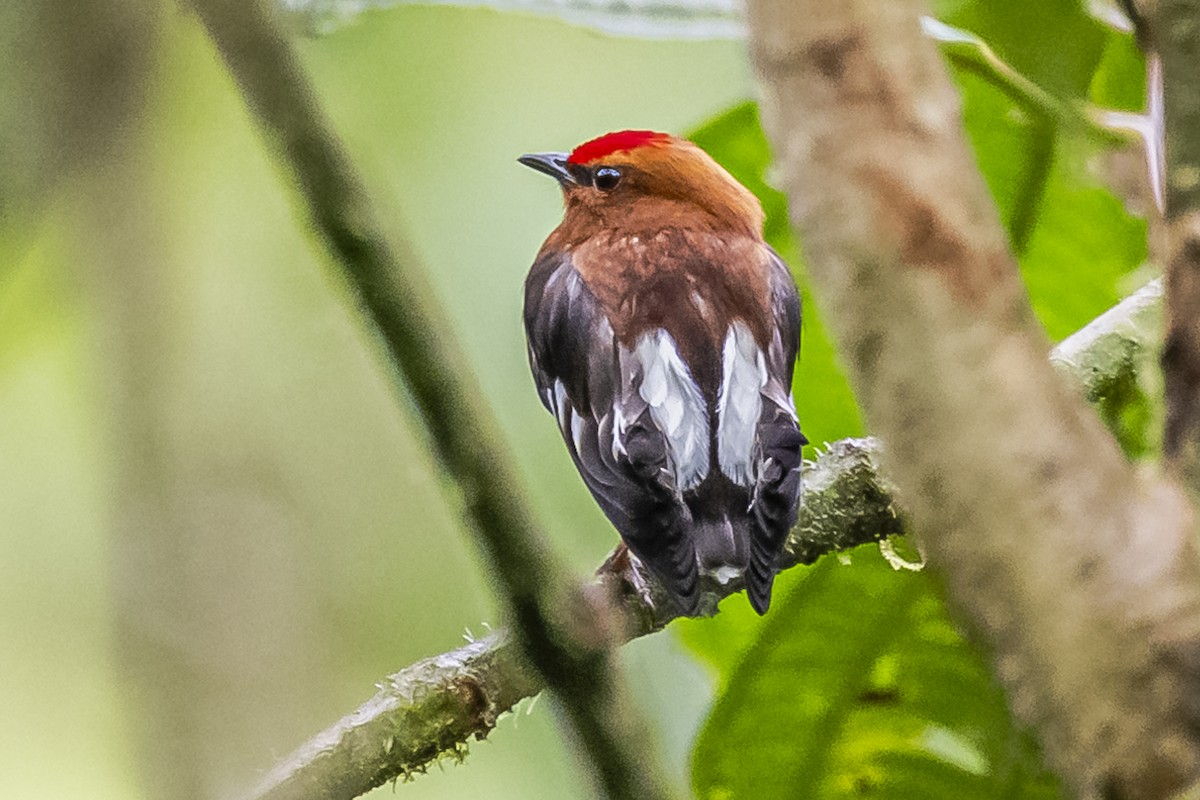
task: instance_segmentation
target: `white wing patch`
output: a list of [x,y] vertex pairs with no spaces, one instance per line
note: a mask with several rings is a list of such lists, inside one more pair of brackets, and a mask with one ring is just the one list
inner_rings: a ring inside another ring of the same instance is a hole
[[547,397],[551,399],[552,408],[564,438],[569,435],[577,453],[582,450],[583,419],[574,409],[567,394],[566,387],[562,380],[555,380],[552,394],[550,388],[546,391]]
[[612,456],[614,460],[625,454],[626,450],[623,443],[625,434],[627,427],[627,421],[622,410],[621,403],[617,402],[614,406],[613,411],[612,442]]
[[680,356],[673,338],[665,330],[660,329],[642,334],[634,349],[634,356],[641,366],[642,376],[639,394],[648,405],[652,421],[666,435],[677,487],[681,491],[692,489],[704,479],[709,469],[709,423],[705,401],[688,368]]
[[718,462],[723,473],[738,485],[751,486],[756,481],[754,453],[758,422],[762,412],[762,391],[769,379],[764,357],[748,327],[739,319],[730,326],[724,343],[722,357],[722,378],[717,407],[718,420],[717,443]]
[[[564,437],[568,434],[571,423],[572,409],[570,401],[567,395],[566,386],[560,378],[554,381],[552,408]],[[550,392],[548,388],[547,392],[548,396]]]

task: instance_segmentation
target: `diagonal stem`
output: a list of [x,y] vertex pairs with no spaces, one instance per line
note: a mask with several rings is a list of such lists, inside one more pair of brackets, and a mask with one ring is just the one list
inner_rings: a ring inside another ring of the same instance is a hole
[[[606,597],[584,591],[552,555],[520,492],[513,472],[497,442],[492,421],[477,402],[466,361],[458,351],[433,295],[420,276],[416,257],[401,244],[391,241],[355,170],[320,109],[302,65],[262,0],[194,0],[193,4],[262,129],[299,188],[302,207],[369,318],[423,418],[434,453],[457,484],[469,523],[506,603],[523,653],[543,681],[553,690],[600,787],[608,798],[667,798],[673,795],[650,745],[646,724],[639,718],[614,667],[612,625]],[[469,683],[457,684],[457,689],[470,693]]]

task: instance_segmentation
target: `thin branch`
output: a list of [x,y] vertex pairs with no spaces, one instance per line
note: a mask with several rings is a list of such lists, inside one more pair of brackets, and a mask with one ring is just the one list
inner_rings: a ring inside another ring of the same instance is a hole
[[1187,785],[1200,767],[1200,706],[1193,701],[1200,678],[1200,560],[1194,540],[1193,509],[1175,485],[1133,469],[1097,417],[1046,365],[1046,337],[1038,328],[999,220],[964,136],[957,97],[941,58],[917,25],[924,5],[917,0],[842,0],[758,0],[749,4],[752,58],[764,83],[763,118],[811,274],[869,426],[888,444],[883,460],[933,566],[943,574],[949,597],[991,658],[1017,716],[1036,729],[1051,765],[1079,797],[1164,798]]
[[1085,398],[1092,403],[1098,403],[1109,397],[1128,395],[1124,387],[1137,384],[1141,368],[1148,363],[1158,346],[1161,334],[1163,288],[1161,279],[1154,279],[1064,341],[1051,352],[1050,361],[1060,372],[1081,384]]
[[971,32],[950,26],[927,15],[921,19],[922,31],[937,43],[942,54],[959,69],[979,76],[1006,94],[1034,118],[1052,124],[1064,132],[1082,134],[1105,144],[1116,145],[1127,143],[1130,137],[1126,132],[1106,126],[1098,118],[1098,111],[1089,105],[1059,98],[1041,87],[1000,58],[986,42]]
[[554,559],[517,488],[518,483],[497,442],[492,422],[476,403],[467,362],[457,350],[431,291],[421,280],[412,254],[387,238],[386,229],[318,105],[302,65],[261,0],[194,0],[194,5],[253,112],[299,187],[305,210],[378,331],[430,433],[432,448],[459,488],[472,529],[507,604],[524,654],[555,694],[604,793],[611,798],[667,798],[671,793],[646,731],[614,669],[606,598],[583,590]]
[[1200,83],[1197,79],[1197,65],[1200,61],[1200,0],[1159,0],[1154,36],[1162,65],[1165,121],[1166,191],[1165,232],[1167,242],[1166,285],[1166,308],[1167,330],[1163,353],[1166,418],[1163,446],[1168,466],[1194,494],[1200,495]]
[[[484,7],[559,18],[572,24],[588,26],[612,35],[661,39],[741,39],[746,35],[741,5],[738,0],[639,0],[635,4],[624,0],[448,0],[453,6]],[[279,4],[296,14],[313,30],[324,32],[354,21],[362,12],[404,5],[428,4],[428,0],[278,0]]]
[[[389,780],[421,772],[437,758],[461,756],[470,738],[482,739],[495,726],[497,718],[521,699],[540,691],[542,684],[525,670],[506,632],[499,632],[453,651],[420,662],[384,680],[373,698],[276,765],[250,796],[254,800],[349,800]],[[846,549],[902,531],[877,465],[878,444],[868,439],[838,441],[811,463],[806,471],[805,505],[784,553],[786,566],[811,562],[824,553]],[[659,630],[677,616],[674,605],[661,593],[656,604],[646,606],[642,592],[633,588],[648,581],[646,574],[633,574],[627,558],[610,559],[600,570],[598,583],[616,588],[622,596],[630,639]],[[703,590],[719,599],[741,590],[740,583],[719,584],[707,578]]]
[[1137,39],[1139,45],[1147,54],[1155,49],[1152,37],[1151,27],[1149,21],[1156,13],[1154,0],[1117,0],[1122,10],[1128,18]]
[[[305,797],[350,800],[387,781],[422,772],[439,757],[461,758],[470,739],[482,739],[493,729],[499,716],[542,687],[523,667],[504,631],[455,650],[414,664],[382,681],[375,697],[279,762],[264,778],[251,797],[255,800],[298,800]],[[823,554],[838,552],[902,531],[890,489],[877,470],[878,444],[869,439],[837,441],[805,467],[805,497],[798,522],[785,549],[785,568],[813,562]],[[1159,334],[1161,285],[1155,280],[1061,343],[1051,354],[1051,362],[1095,403],[1107,398],[1115,389],[1136,382],[1138,374],[1151,362]],[[632,591],[628,562],[610,561],[601,568],[600,579],[621,587],[631,638],[659,630],[672,620],[674,606],[668,602],[646,607],[639,592]],[[737,591],[735,585],[706,584],[705,590],[721,598]]]
[[1017,185],[1018,192],[1009,226],[1013,248],[1020,254],[1025,251],[1038,219],[1053,165],[1060,135],[1084,136],[1104,146],[1114,147],[1139,141],[1145,124],[1145,115],[1119,114],[1096,108],[1086,103],[1060,98],[1045,90],[1001,59],[985,41],[971,32],[955,28],[930,17],[922,17],[921,24],[923,32],[937,43],[943,56],[960,71],[976,75],[1004,93],[1027,114],[1031,123],[1027,138],[1027,151]]

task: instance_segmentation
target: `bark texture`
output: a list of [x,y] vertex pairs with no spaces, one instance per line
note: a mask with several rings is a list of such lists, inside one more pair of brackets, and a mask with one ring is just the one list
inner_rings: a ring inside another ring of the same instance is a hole
[[951,599],[989,653],[1018,716],[1036,726],[1050,761],[1078,797],[1163,798],[1189,785],[1200,767],[1200,646],[1200,570],[1193,541],[1194,515],[1185,495],[1171,482],[1140,475],[1128,464],[1098,419],[1045,362],[1049,344],[1035,322],[998,218],[964,138],[956,95],[934,46],[920,33],[921,2],[758,0],[750,4],[751,55],[764,84],[763,116],[811,271],[868,423],[887,444],[884,463],[934,566],[944,574]]
[[1164,433],[1164,453],[1168,466],[1195,495],[1200,495],[1200,82],[1196,64],[1200,63],[1200,3],[1195,0],[1162,0],[1157,4],[1153,39],[1162,64],[1165,120],[1166,178],[1166,240],[1167,330],[1162,357],[1167,417]]

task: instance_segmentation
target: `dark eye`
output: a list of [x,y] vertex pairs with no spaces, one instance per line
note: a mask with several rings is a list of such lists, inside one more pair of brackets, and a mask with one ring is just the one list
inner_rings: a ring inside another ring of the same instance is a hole
[[601,191],[606,192],[613,190],[618,184],[622,177],[621,173],[618,169],[610,167],[603,167],[596,170],[593,181],[595,188]]

